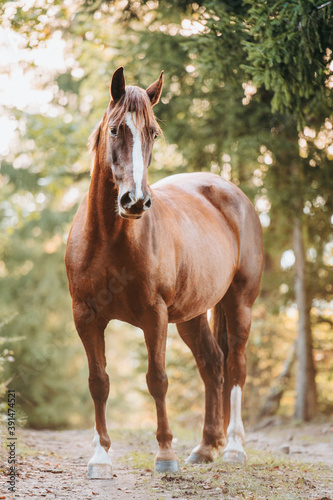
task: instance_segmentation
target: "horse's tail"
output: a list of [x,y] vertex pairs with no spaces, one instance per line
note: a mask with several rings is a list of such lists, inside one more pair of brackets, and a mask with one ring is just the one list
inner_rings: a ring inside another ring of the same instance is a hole
[[229,424],[230,416],[230,391],[231,389],[229,381],[227,366],[227,361],[229,349],[228,342],[228,338],[226,318],[224,310],[220,301],[219,303],[215,305],[212,311],[212,319],[211,323],[212,329],[213,334],[218,343],[218,344],[222,351],[224,356],[224,364],[223,369],[224,375],[223,398],[224,427],[225,433]]
[[227,332],[226,319],[224,311],[221,302],[217,303],[212,310],[212,327],[214,336],[223,352],[224,356],[224,361],[226,361],[228,354],[228,339]]

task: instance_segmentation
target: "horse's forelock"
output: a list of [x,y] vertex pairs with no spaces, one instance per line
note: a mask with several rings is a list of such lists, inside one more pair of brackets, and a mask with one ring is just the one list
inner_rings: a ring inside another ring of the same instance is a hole
[[110,114],[109,122],[116,126],[119,126],[124,123],[128,112],[135,114],[135,123],[138,128],[143,129],[144,127],[151,128],[153,124],[156,125],[156,118],[155,118],[151,103],[147,94],[143,89],[135,86],[127,86],[125,93],[119,101],[114,106]]

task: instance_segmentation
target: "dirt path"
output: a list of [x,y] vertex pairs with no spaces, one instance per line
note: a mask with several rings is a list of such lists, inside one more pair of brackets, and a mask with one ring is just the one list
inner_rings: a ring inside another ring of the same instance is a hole
[[[308,499],[333,500],[333,425],[309,425],[297,428],[273,427],[247,433],[246,446],[248,461],[245,468],[222,463],[220,458],[213,464],[187,467],[183,461],[195,442],[176,440],[175,447],[181,460],[180,473],[165,475],[153,474],[153,460],[156,449],[153,431],[112,432],[113,448],[112,456],[114,476],[112,480],[86,480],[87,461],[92,457],[92,431],[43,431],[21,430],[17,433],[17,447],[19,462],[15,493],[9,493],[3,471],[0,486],[0,499],[25,499],[29,498],[66,499],[158,500],[211,498],[216,499]],[[290,453],[286,456],[281,449],[281,445],[289,446]],[[3,462],[7,461],[5,451],[2,458]]]

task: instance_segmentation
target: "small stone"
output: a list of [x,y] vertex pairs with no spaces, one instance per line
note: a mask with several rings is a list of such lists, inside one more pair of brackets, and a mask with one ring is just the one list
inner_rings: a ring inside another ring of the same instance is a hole
[[281,446],[280,447],[281,452],[283,452],[285,454],[289,454],[290,452],[290,446],[288,444],[284,444]]

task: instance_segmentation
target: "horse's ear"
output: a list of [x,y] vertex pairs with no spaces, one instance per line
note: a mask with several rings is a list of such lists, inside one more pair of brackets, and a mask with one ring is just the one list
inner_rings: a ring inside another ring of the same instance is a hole
[[119,67],[113,74],[110,89],[110,94],[112,99],[116,102],[124,95],[125,91],[125,80],[123,72],[124,68],[123,67]]
[[151,102],[153,106],[158,103],[162,91],[163,81],[163,75],[164,71],[162,71],[159,78],[152,84],[146,89],[146,91]]

